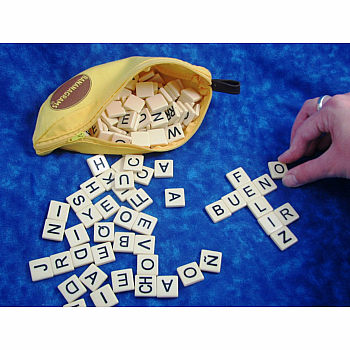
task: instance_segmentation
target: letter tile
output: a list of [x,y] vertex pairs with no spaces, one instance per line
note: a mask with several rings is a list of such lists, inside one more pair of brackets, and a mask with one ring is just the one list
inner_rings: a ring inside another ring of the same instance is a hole
[[94,264],[91,264],[79,277],[79,279],[89,290],[94,291],[98,289],[107,279],[108,275],[105,273],[99,268]]
[[112,222],[100,222],[94,224],[94,243],[110,242],[114,242],[114,223]]
[[177,298],[178,296],[178,276],[174,275],[175,276],[157,276],[157,282],[156,280],[157,288],[157,298]]
[[65,230],[65,236],[66,236],[69,243],[70,247],[74,247],[85,243],[88,243],[90,240],[89,236],[83,224],[81,223],[76,225]]
[[268,202],[264,196],[258,196],[257,198],[250,201],[247,204],[250,210],[255,217],[257,219],[258,219],[269,212],[273,211],[273,209],[269,202]]
[[121,190],[132,189],[134,186],[134,178],[133,171],[122,171],[124,172],[120,172],[116,173],[115,178],[115,182],[114,187],[115,189],[120,191]]
[[283,251],[293,245],[298,241],[297,237],[292,233],[288,227],[284,226],[277,231],[276,231],[270,235],[271,238],[281,251]]
[[173,176],[173,160],[155,160],[154,167],[154,177],[157,178],[172,178]]
[[220,273],[221,267],[222,257],[222,253],[217,251],[216,251],[201,249],[200,263],[199,267],[201,271],[216,273]]
[[266,174],[259,177],[252,181],[255,185],[261,194],[262,195],[264,196],[273,191],[276,189],[277,189],[277,185],[275,183],[268,174]]
[[226,174],[226,177],[235,189],[251,181],[249,176],[247,174],[242,167],[238,167],[240,168],[235,169],[230,172]]
[[111,142],[116,143],[132,144],[132,140],[129,136],[118,133],[114,133],[114,135],[112,137]]
[[46,219],[44,225],[43,231],[42,234],[42,238],[47,240],[58,241],[58,242],[63,241],[64,234],[66,222],[57,220],[50,219]]
[[231,212],[225,204],[223,200],[219,200],[215,202],[206,206],[205,209],[207,213],[210,217],[214,223],[216,223],[225,219],[231,216]]
[[113,292],[115,293],[119,293],[129,291],[131,291],[135,289],[134,282],[133,270],[130,268],[126,269],[118,270],[111,272],[111,276]]
[[98,179],[105,189],[106,191],[110,191],[114,186],[115,178],[115,171],[111,168],[110,168],[103,173],[99,175],[98,175],[97,179]]
[[169,189],[165,189],[165,206],[166,208],[183,207],[185,206],[185,195],[184,188],[173,188]]
[[90,294],[90,296],[93,302],[96,307],[112,307],[118,304],[119,302],[110,285],[106,284]]
[[136,96],[140,98],[148,98],[146,97],[154,96],[154,93],[153,82],[142,82],[140,83],[136,83]]
[[145,237],[144,235],[135,235],[134,242],[134,248],[133,253],[134,255],[143,254],[150,254],[150,255],[154,254],[155,246],[155,236],[149,236]]
[[138,233],[145,235],[151,235],[156,225],[158,220],[156,217],[140,212],[132,227],[132,230]]
[[279,229],[283,226],[281,221],[278,218],[274,211],[273,211],[266,214],[258,219],[258,222],[267,235],[269,236],[274,232]]
[[150,113],[152,114],[165,111],[167,109],[168,105],[167,101],[166,100],[162,94],[156,94],[156,95],[146,98],[146,102],[147,108],[148,108]]
[[274,162],[268,162],[268,166],[270,173],[272,179],[282,179],[284,175],[288,170],[288,168],[286,164],[276,161],[272,161]]
[[71,256],[70,251],[63,251],[65,252],[58,253],[50,256],[51,265],[53,274],[55,276],[68,272],[72,272],[74,269],[74,267]]
[[177,272],[184,286],[185,287],[186,287],[204,280],[204,277],[196,262],[194,262],[181,266],[177,268]]
[[131,195],[127,197],[127,201],[130,205],[135,211],[140,212],[145,209],[154,202],[153,201],[152,199],[146,192],[143,188],[139,188],[138,190]]
[[68,303],[70,303],[81,297],[87,290],[75,274],[70,277],[57,286],[59,287],[58,288],[61,293]]
[[291,205],[290,203],[285,203],[285,204],[281,206],[274,210],[277,216],[283,224],[284,225],[286,226],[299,219],[299,215]]
[[150,145],[150,147],[159,146],[163,146],[168,144],[167,138],[166,137],[165,130],[162,128],[158,129],[154,129],[148,130],[149,139]]
[[137,183],[146,186],[148,186],[154,174],[154,169],[151,168],[146,166],[143,166],[141,171],[139,172],[134,172],[134,183]]
[[118,172],[122,172],[124,168],[124,163],[125,157],[123,156],[116,161],[116,162],[111,165],[111,167],[116,173]]
[[29,265],[31,276],[32,281],[34,282],[54,277],[51,265],[51,261],[49,257],[45,257],[43,258],[37,259],[29,261]]
[[221,199],[230,211],[233,213],[237,211],[242,208],[246,207],[247,205],[246,201],[244,200],[237,190],[235,190],[224,196]]
[[131,230],[133,225],[137,218],[138,214],[138,212],[134,210],[124,206],[121,206],[116,215],[113,221],[116,225],[117,225],[128,230]]
[[99,212],[93,204],[91,204],[80,211],[76,213],[77,216],[84,225],[86,228],[90,228],[92,226],[97,222],[103,219],[102,215]]
[[154,255],[141,254],[137,255],[137,275],[158,275],[158,255]]
[[254,182],[248,182],[243,185],[237,188],[237,191],[240,193],[242,197],[247,203],[252,200],[257,198],[257,197],[261,196],[261,193],[253,183]]
[[48,212],[47,217],[47,219],[52,219],[67,222],[70,206],[69,204],[60,202],[59,201],[51,200],[50,203]]
[[86,193],[81,189],[67,197],[66,200],[70,205],[74,212],[76,213],[80,211],[87,206],[92,204],[92,202],[88,197]]
[[80,299],[76,300],[70,303],[68,303],[62,306],[65,307],[86,307],[86,304],[84,299]]
[[134,131],[136,132],[131,132],[131,142],[132,144],[144,147],[150,147],[150,142],[149,135],[147,131]]
[[135,233],[133,232],[115,232],[114,239],[113,247],[113,251],[119,253],[133,253],[134,249],[134,245]]
[[131,94],[126,100],[123,105],[124,109],[129,110],[136,111],[134,112],[140,113],[143,108],[145,104],[145,101],[139,97],[136,96]]
[[110,263],[115,261],[115,255],[113,251],[112,246],[110,242],[105,242],[91,247],[91,249],[94,260],[95,265],[98,266],[105,264]]
[[156,282],[156,275],[136,275],[135,278],[135,297],[156,297],[157,295]]
[[165,130],[167,139],[169,143],[172,142],[180,140],[186,137],[185,136],[185,135],[182,128],[180,123],[176,123],[172,125],[167,126]]
[[108,107],[107,105],[106,112],[109,118],[117,118],[125,115],[126,114],[125,110],[122,105],[121,101],[112,101]]
[[80,187],[86,194],[91,201],[106,191],[104,186],[102,184],[97,177],[92,177],[92,178],[86,181],[80,185]]
[[168,124],[168,120],[166,115],[165,112],[158,112],[156,113],[151,113],[151,118],[152,122],[151,123],[151,127],[152,129],[161,128],[166,128]]
[[126,172],[130,171],[137,172],[141,171],[143,166],[144,160],[144,156],[142,155],[134,155],[128,154],[124,156],[124,164],[123,171]]
[[82,267],[80,266],[88,265],[94,262],[93,256],[91,250],[90,243],[86,243],[81,245],[70,248],[70,251],[73,264],[75,268]]
[[95,155],[95,156],[88,158],[87,161],[89,167],[91,171],[93,176],[96,176],[102,173],[108,169],[110,168],[110,167],[104,155]]
[[107,195],[101,199],[96,203],[95,202],[95,206],[98,211],[102,216],[105,221],[113,215],[116,214],[120,207],[117,203],[112,197],[111,195]]
[[151,124],[152,120],[151,115],[148,109],[149,108],[145,108],[141,111],[140,116],[140,118],[138,126],[138,130],[142,129],[149,126]]
[[[121,202],[125,202],[127,198],[131,195],[136,192],[136,188],[134,186],[132,189],[118,190],[117,190],[114,188],[112,188],[113,193],[116,195]],[[136,174],[135,172],[134,174]]]

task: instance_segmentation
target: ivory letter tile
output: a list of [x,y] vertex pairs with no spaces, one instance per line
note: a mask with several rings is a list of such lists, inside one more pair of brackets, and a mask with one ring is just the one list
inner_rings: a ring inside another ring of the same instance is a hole
[[151,235],[156,225],[158,220],[157,218],[147,214],[140,212],[137,217],[132,227],[132,230],[138,233],[145,235]]
[[106,220],[113,215],[118,211],[120,207],[117,203],[112,197],[111,195],[107,195],[96,203],[95,204],[96,209],[97,209],[102,216],[104,220]]
[[282,228],[275,232],[270,235],[271,238],[279,248],[282,252],[283,251],[288,248],[294,244],[298,241],[297,237],[292,233],[288,227],[284,226]]
[[50,219],[46,219],[44,225],[43,231],[42,234],[42,238],[47,240],[58,241],[58,242],[63,241],[64,234],[66,222],[57,220]]
[[258,219],[258,222],[268,236],[269,236],[274,232],[279,229],[283,226],[281,222],[273,211],[266,214]]
[[90,294],[90,296],[93,302],[96,307],[112,307],[118,304],[119,302],[112,289],[110,285],[106,284]]
[[51,278],[53,277],[53,273],[51,265],[51,261],[49,257],[46,257],[38,259],[30,261],[29,260],[29,264],[32,281],[34,282],[46,279]]
[[186,287],[204,280],[204,277],[196,262],[194,262],[181,266],[177,268],[177,272],[184,286],[185,287]]
[[57,286],[59,287],[58,288],[61,293],[68,303],[70,303],[81,297],[87,290],[75,274],[70,277]]
[[282,179],[284,175],[288,170],[288,168],[286,164],[276,161],[272,161],[274,162],[268,162],[268,166],[270,173],[272,179]]
[[94,291],[98,289],[107,279],[108,275],[105,273],[99,268],[94,264],[91,264],[79,277],[79,279],[89,290]]
[[231,216],[231,212],[225,204],[223,200],[219,200],[215,202],[206,206],[205,209],[208,214],[214,223],[216,223],[225,219]]
[[86,181],[82,184],[81,183],[80,187],[87,195],[90,200],[92,200],[99,196],[100,195],[105,192],[105,188],[101,183],[97,177],[92,177],[92,178]]
[[156,297],[157,295],[156,282],[156,275],[136,275],[135,278],[135,297]]
[[154,167],[154,177],[157,178],[172,178],[173,176],[173,160],[155,160]]
[[137,255],[137,275],[158,275],[158,255],[152,255],[141,254]]
[[251,181],[249,176],[246,173],[242,167],[240,167],[226,174],[226,177],[235,189]]
[[133,253],[134,255],[143,254],[154,254],[155,246],[155,236],[154,236],[135,235],[134,244],[134,249]]
[[94,224],[94,243],[110,242],[114,242],[114,223],[112,222],[100,222]]
[[246,207],[247,203],[246,202],[242,197],[237,190],[235,190],[224,196],[221,199],[225,204],[229,210],[233,213],[237,211],[242,208]]
[[110,168],[110,167],[104,155],[95,155],[95,156],[88,158],[87,161],[89,167],[91,171],[93,176],[96,176],[102,173],[108,169]]
[[133,225],[137,218],[138,214],[138,212],[134,210],[124,206],[121,206],[116,215],[113,221],[116,225],[117,225],[128,230],[131,230]]
[[140,188],[138,190],[127,198],[127,201],[133,209],[139,212],[140,212],[145,209],[150,205],[154,202],[153,201],[149,195],[148,195],[144,189]]
[[175,276],[157,276],[157,298],[177,298],[178,296],[178,276],[174,275]]
[[119,293],[124,292],[131,291],[135,289],[134,282],[133,270],[130,268],[126,269],[118,270],[111,272],[112,286],[114,294],[115,293]]
[[81,223],[76,225],[65,230],[65,236],[66,236],[69,243],[70,247],[74,247],[88,242],[90,241],[90,239],[86,230],[83,224]]
[[148,186],[154,174],[154,169],[153,169],[149,167],[143,166],[141,171],[139,172],[135,172],[134,175],[134,182],[145,186]]
[[113,247],[113,251],[119,253],[133,253],[134,249],[135,232],[115,232]]
[[76,268],[93,263],[93,258],[89,242],[84,244],[70,248],[70,251],[73,264],[75,268]]
[[70,206],[69,204],[60,202],[51,199],[47,216],[47,219],[52,219],[67,222]]
[[209,250],[202,249],[201,252],[200,263],[199,267],[201,271],[216,273],[220,273],[221,268],[222,254],[221,252]]
[[80,211],[87,206],[92,204],[92,202],[88,197],[86,193],[81,189],[67,197],[66,200],[68,202],[75,213]]
[[132,155],[128,154],[124,156],[124,166],[123,171],[129,171],[138,172],[142,170],[144,160],[144,156],[142,155]]
[[185,195],[184,188],[173,188],[171,189],[165,189],[165,205],[167,208],[180,207],[184,207],[185,205]]
[[112,246],[110,242],[105,242],[91,247],[91,249],[93,256],[95,265],[98,266],[105,264],[110,263],[115,261],[115,255],[113,251]]
[[241,195],[242,197],[247,203],[252,200],[257,198],[258,197],[262,195],[255,185],[251,182],[248,182],[243,185],[237,188],[237,190]]
[[252,181],[255,185],[261,194],[264,196],[273,191],[276,189],[277,189],[277,185],[275,183],[268,174],[266,174],[259,177]]
[[55,276],[68,272],[72,272],[74,269],[74,267],[71,256],[70,251],[63,251],[65,252],[58,253],[50,256],[51,265],[54,276]]
[[291,203],[285,203],[285,204],[281,206],[274,210],[277,216],[283,224],[284,225],[286,226],[299,219],[299,215],[295,210],[290,204]]
[[77,216],[84,225],[86,228],[90,228],[92,226],[97,222],[103,219],[102,215],[99,212],[93,204],[91,204],[80,211],[76,213]]
[[257,198],[250,201],[247,204],[251,212],[252,212],[256,219],[258,219],[269,212],[273,211],[273,209],[269,202],[268,202],[264,196],[258,196]]

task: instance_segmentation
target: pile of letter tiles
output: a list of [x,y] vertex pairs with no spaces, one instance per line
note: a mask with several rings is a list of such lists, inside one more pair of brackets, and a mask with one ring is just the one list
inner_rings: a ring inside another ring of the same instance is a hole
[[297,242],[297,238],[287,226],[298,219],[299,215],[288,202],[274,210],[264,196],[278,188],[273,179],[281,179],[288,170],[286,164],[278,162],[269,162],[268,165],[270,175],[266,174],[254,179],[252,181],[242,167],[238,168],[226,174],[227,178],[235,190],[224,196],[219,200],[205,207],[206,211],[214,223],[216,223],[229,217],[238,210],[247,206],[255,217],[261,227],[279,248],[282,252]]
[[[113,306],[119,303],[117,293],[132,291],[136,297],[178,298],[178,276],[185,287],[204,280],[203,272],[220,273],[222,252],[202,249],[199,265],[194,261],[177,268],[178,275],[158,276],[158,257],[155,253],[155,237],[153,233],[158,219],[142,211],[154,202],[143,188],[136,189],[135,183],[148,186],[152,178],[173,178],[174,160],[155,160],[153,168],[144,166],[144,155],[124,155],[110,167],[104,155],[97,155],[87,159],[87,163],[93,176],[80,185],[80,189],[68,196],[65,202],[51,200],[42,234],[43,239],[54,241],[62,241],[66,238],[70,246],[69,250],[30,261],[29,265],[31,276],[33,282],[44,280],[61,274],[74,272],[71,276],[58,285],[58,289],[68,303],[63,306],[87,306],[83,296],[89,289],[91,300],[95,306]],[[137,270],[135,277],[131,268],[111,271],[111,284],[104,284],[108,277],[99,266],[114,262],[117,253],[130,253],[137,257]],[[185,193],[183,188],[166,188],[164,194],[165,208],[185,207]],[[70,210],[74,212],[81,222],[73,227],[66,227]],[[87,265],[86,269],[79,277],[74,273],[75,268]],[[119,205],[110,194],[103,194],[111,190],[119,200],[129,204]],[[89,228],[93,229],[93,237],[94,245],[90,245]],[[124,228],[128,232],[117,232],[117,226]],[[100,195],[105,196],[94,204],[94,199]],[[104,221],[114,216],[113,221]]]
[[161,75],[152,68],[147,72],[143,72],[133,78],[118,95],[115,100],[110,103],[97,120],[96,124],[86,131],[86,135],[117,143],[122,143],[133,144],[146,147],[164,146],[170,143],[184,138],[184,131],[187,126],[199,116],[200,110],[200,103],[202,96],[194,89],[190,87],[184,88],[183,82],[179,79],[174,79],[166,83]]

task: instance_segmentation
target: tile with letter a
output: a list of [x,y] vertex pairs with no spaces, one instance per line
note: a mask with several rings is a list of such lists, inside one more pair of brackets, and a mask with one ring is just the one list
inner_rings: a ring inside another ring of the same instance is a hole
[[185,195],[184,188],[172,188],[170,189],[165,189],[165,206],[168,208],[180,207],[184,207],[185,205]]
[[118,270],[111,272],[112,286],[114,294],[115,293],[119,293],[129,291],[131,291],[135,289],[134,282],[133,270],[130,268],[126,269]]
[[184,286],[185,287],[186,287],[204,280],[204,277],[201,271],[196,262],[193,262],[188,264],[181,266],[177,268],[177,272]]
[[57,286],[59,287],[58,288],[61,293],[68,303],[70,303],[74,301],[79,298],[87,291],[85,287],[78,278],[75,274],[70,277]]
[[107,279],[108,275],[105,273],[99,268],[94,264],[91,264],[79,277],[79,279],[89,290],[94,291],[98,289]]
[[255,185],[261,194],[262,195],[264,196],[273,191],[276,189],[277,189],[277,185],[275,183],[268,174],[265,174],[261,176],[252,181]]
[[173,160],[155,160],[154,167],[154,177],[157,178],[172,178],[173,176]]
[[38,259],[30,261],[29,260],[29,265],[32,281],[34,282],[46,279],[51,278],[53,277],[53,273],[51,265],[51,261],[49,257],[46,257]]
[[178,276],[174,275],[172,276],[157,276],[157,283],[156,281],[157,287],[157,298],[177,298],[178,296]]
[[286,164],[276,161],[272,161],[274,162],[268,162],[268,166],[270,173],[272,179],[282,179],[284,175],[288,170],[288,168]]
[[298,241],[297,237],[290,231],[288,227],[284,226],[283,227],[270,235],[271,238],[281,251],[283,251],[293,245]]
[[201,271],[216,273],[220,273],[221,268],[222,254],[221,252],[202,249],[200,259],[200,263],[199,267]]
[[96,176],[103,173],[105,171],[110,168],[110,167],[104,155],[96,155],[92,157],[91,157],[86,160],[93,176]]
[[223,200],[219,200],[215,202],[206,206],[205,209],[207,213],[210,217],[214,223],[216,223],[225,219],[231,216],[231,212],[225,204]]
[[135,275],[135,297],[157,297],[156,280],[157,276],[155,275]]
[[90,294],[90,296],[93,302],[96,307],[112,307],[118,304],[119,302],[110,285],[106,284]]

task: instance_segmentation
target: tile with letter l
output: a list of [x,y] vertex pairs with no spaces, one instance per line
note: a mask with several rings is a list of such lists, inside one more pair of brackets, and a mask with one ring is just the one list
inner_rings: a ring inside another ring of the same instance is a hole
[[126,199],[129,204],[135,211],[140,212],[147,208],[147,207],[153,203],[152,199],[146,192],[143,188],[139,188],[138,190],[129,196]]
[[273,211],[273,209],[269,202],[268,202],[264,196],[260,196],[248,202],[247,204],[251,212],[252,212],[256,219],[258,219],[269,212]]

